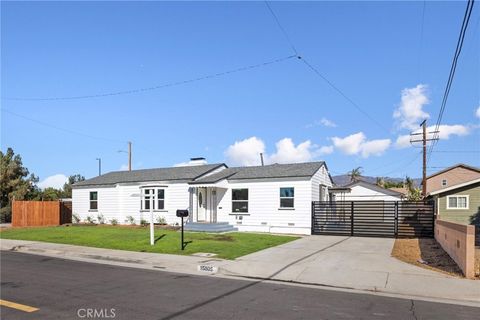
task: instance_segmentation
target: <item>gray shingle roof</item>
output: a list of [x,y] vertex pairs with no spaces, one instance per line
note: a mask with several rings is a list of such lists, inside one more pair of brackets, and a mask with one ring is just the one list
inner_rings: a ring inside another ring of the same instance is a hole
[[214,183],[224,179],[233,180],[250,179],[273,178],[298,177],[311,177],[325,164],[322,160],[321,162],[313,162],[289,164],[276,164],[263,166],[241,167],[228,168],[217,173],[195,180],[190,184]]
[[102,185],[113,185],[119,183],[139,182],[156,181],[191,181],[200,176],[215,169],[224,165],[225,164],[210,164],[206,165],[163,168],[149,169],[126,171],[118,171],[112,172],[87,180],[75,183],[73,187],[95,186]]

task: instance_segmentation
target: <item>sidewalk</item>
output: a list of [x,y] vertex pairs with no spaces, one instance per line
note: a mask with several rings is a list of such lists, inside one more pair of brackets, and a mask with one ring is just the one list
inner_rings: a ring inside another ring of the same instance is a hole
[[[130,267],[151,269],[190,274],[278,281],[360,291],[395,295],[405,298],[421,298],[439,300],[445,302],[466,304],[480,306],[480,281],[460,279],[404,263],[389,256],[394,239],[355,238],[327,236],[307,237],[282,245],[264,250],[233,260],[188,256],[134,252],[39,242],[1,239],[0,249],[43,255],[60,258]],[[202,265],[204,271],[199,270]]]

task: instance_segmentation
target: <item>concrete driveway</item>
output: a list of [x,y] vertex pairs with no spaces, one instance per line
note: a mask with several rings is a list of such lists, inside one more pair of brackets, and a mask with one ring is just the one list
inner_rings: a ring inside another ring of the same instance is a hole
[[446,299],[455,299],[461,297],[467,300],[480,302],[480,283],[476,281],[460,279],[418,267],[402,262],[390,256],[395,239],[379,238],[324,236],[309,236],[292,242],[245,256],[221,266],[221,272],[227,275],[232,275],[315,284],[345,288],[406,294],[420,296],[439,296]]

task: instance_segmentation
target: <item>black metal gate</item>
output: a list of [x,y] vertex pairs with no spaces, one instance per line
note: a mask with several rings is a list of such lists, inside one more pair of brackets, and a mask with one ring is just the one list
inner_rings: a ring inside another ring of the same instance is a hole
[[416,202],[404,201],[314,201],[312,204],[312,234],[335,235],[382,237],[434,237],[434,203],[421,201]]

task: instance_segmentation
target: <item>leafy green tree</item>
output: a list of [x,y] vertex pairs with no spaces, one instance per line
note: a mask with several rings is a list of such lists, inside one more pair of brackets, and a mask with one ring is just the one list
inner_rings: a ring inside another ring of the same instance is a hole
[[13,199],[18,200],[24,200],[33,198],[37,196],[39,191],[36,185],[38,178],[34,174],[30,174],[28,169],[23,166],[21,155],[15,154],[12,148],[8,148],[4,154],[1,150],[0,153],[0,216],[1,222],[11,222],[11,203]]
[[358,181],[361,176],[363,171],[362,168],[363,167],[358,167],[351,170],[348,174],[350,177],[351,182],[353,182]]
[[72,196],[72,185],[77,182],[86,180],[85,179],[85,177],[79,174],[75,174],[77,175],[72,175],[68,177],[68,181],[64,184],[63,188],[62,197],[65,198],[71,198]]
[[62,190],[56,189],[52,187],[48,187],[44,189],[43,189],[41,193],[41,198],[40,200],[50,201],[55,200],[62,198],[63,192]]

